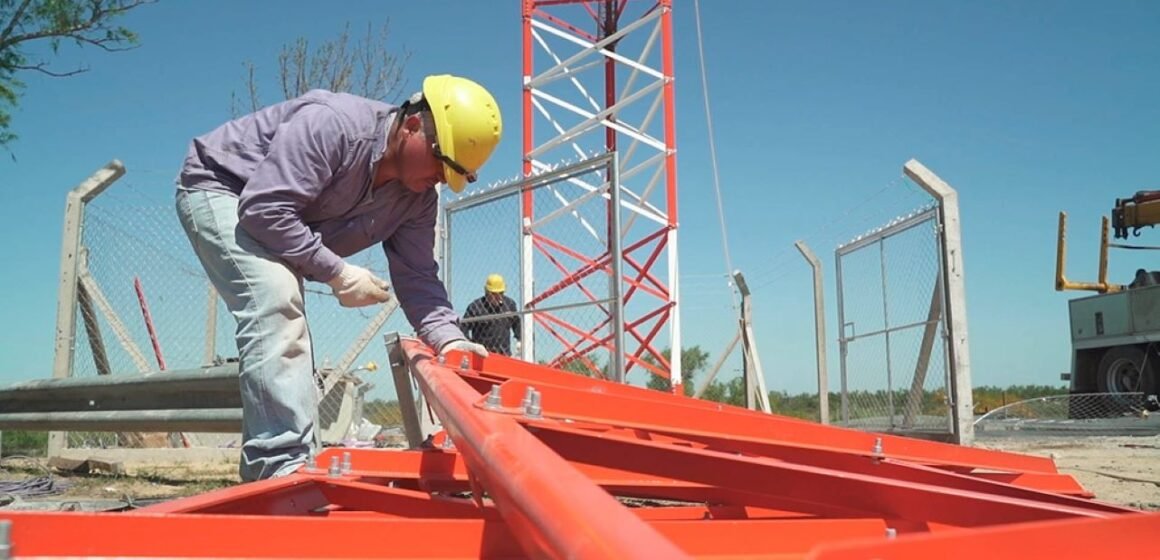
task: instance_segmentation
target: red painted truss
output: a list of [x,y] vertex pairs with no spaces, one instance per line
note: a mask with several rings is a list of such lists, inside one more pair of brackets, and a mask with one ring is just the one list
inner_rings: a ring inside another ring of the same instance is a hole
[[1096,501],[1070,476],[1058,473],[1049,459],[841,429],[583,377],[498,356],[481,359],[452,354],[447,363],[467,366],[456,370],[438,361],[418,341],[402,340],[409,367],[443,427],[430,450],[329,449],[312,465],[286,477],[238,486],[123,513],[0,513],[0,527],[7,521],[12,556],[125,556],[267,558],[790,558],[843,559],[1051,558],[1139,557],[1152,547],[1160,517]]

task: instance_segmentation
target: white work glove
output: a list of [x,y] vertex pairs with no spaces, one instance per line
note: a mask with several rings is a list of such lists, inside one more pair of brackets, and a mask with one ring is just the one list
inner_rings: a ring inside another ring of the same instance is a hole
[[516,339],[514,347],[513,356],[522,357],[522,341]]
[[488,357],[489,353],[484,346],[464,339],[456,339],[444,344],[440,349],[439,354],[445,356],[448,352],[457,350],[475,354],[481,357]]
[[342,307],[362,307],[379,303],[384,303],[392,299],[389,292],[390,286],[386,281],[377,277],[367,269],[344,262],[343,267],[338,275],[327,282]]

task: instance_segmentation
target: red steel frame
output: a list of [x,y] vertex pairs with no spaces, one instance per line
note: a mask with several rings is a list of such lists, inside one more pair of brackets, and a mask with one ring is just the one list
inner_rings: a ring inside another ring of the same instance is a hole
[[[657,152],[621,176],[640,174],[653,167],[652,182],[633,198],[639,203],[625,208],[647,215],[660,227],[623,228],[619,234],[636,238],[625,240],[621,258],[627,267],[619,279],[627,288],[623,296],[625,315],[625,376],[635,365],[654,375],[670,378],[675,393],[681,390],[680,360],[670,363],[658,349],[658,337],[667,325],[670,349],[682,347],[678,309],[677,238],[677,198],[671,0],[636,1],[622,0],[522,0],[523,36],[523,171],[526,176],[552,167],[542,159],[559,153],[562,145],[580,154],[621,149],[623,167],[640,145]],[[581,280],[597,271],[612,277],[611,249],[590,257],[536,230],[528,231],[523,256],[527,260],[535,250],[563,274],[563,280],[539,292],[525,291],[525,304],[530,310],[569,287],[594,303],[600,299],[580,284]],[[597,349],[616,350],[612,335],[598,335],[602,330],[611,333],[612,309],[599,307],[608,317],[597,324],[577,325],[543,312],[533,314],[533,324],[562,344],[563,350],[554,356],[536,356],[556,366],[577,359],[595,371],[600,371],[587,355]],[[592,105],[593,111],[581,109],[548,90],[551,84],[564,84],[572,94],[578,93]],[[627,37],[642,36],[652,32],[636,60],[617,51]],[[650,98],[655,102],[638,125],[626,123],[624,109]],[[582,47],[581,53],[570,57],[556,55],[547,42],[551,38]],[[523,193],[522,216],[527,224],[535,218],[534,191]],[[555,117],[559,113],[586,118],[581,124],[565,131]],[[649,199],[657,180],[663,176],[662,204],[657,208]],[[554,136],[534,126],[538,115],[556,131]],[[650,134],[653,115],[661,114],[660,134]],[[586,75],[576,67],[601,66],[604,72]],[[523,282],[532,286],[531,263],[526,263]],[[667,265],[667,285],[653,270]],[[632,70],[619,92],[618,74]],[[654,55],[652,45],[659,36],[660,56]],[[640,75],[646,85],[632,90]],[[524,338],[535,338],[529,328]],[[622,182],[622,191],[633,194]]]
[[[110,556],[284,558],[689,558],[694,557],[860,559],[1084,557],[1137,556],[1152,548],[1160,517],[1092,500],[1072,477],[1058,473],[1049,459],[835,428],[574,375],[498,356],[481,359],[455,353],[440,361],[416,339],[401,342],[408,366],[445,429],[423,450],[329,449],[297,473],[120,513],[56,513],[0,512],[0,537],[6,524],[13,556]],[[346,455],[350,467],[332,472],[314,465],[341,465]]]

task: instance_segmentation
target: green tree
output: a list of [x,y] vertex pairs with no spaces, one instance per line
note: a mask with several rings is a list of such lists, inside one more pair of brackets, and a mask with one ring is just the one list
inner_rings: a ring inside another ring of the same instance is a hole
[[[681,368],[683,389],[686,396],[693,395],[696,376],[703,371],[708,364],[710,355],[698,345],[688,348],[684,348],[681,353]],[[646,384],[649,388],[660,391],[672,392],[671,380],[649,373],[649,378]],[[666,361],[671,361],[671,349],[667,348],[661,352]],[[658,365],[655,359],[649,356],[643,360],[653,365]]]
[[714,380],[707,386],[701,396],[702,400],[703,399],[730,405],[744,407],[745,405],[745,394],[742,377],[739,376],[725,382]]
[[[588,355],[586,360],[575,357],[568,358],[556,367],[561,370],[582,375],[588,377],[600,379],[607,378],[608,368],[607,364],[602,366],[599,359],[592,355]],[[546,362],[541,361],[540,365],[547,365]]]
[[11,130],[11,111],[17,106],[24,84],[17,78],[18,74],[28,71],[55,77],[69,77],[89,70],[83,66],[67,69],[54,68],[48,61],[28,54],[27,48],[36,43],[47,43],[52,53],[56,55],[62,42],[71,42],[81,47],[88,46],[111,52],[127,50],[137,46],[137,34],[115,22],[128,11],[155,0],[0,0],[0,147],[8,147],[18,136]]

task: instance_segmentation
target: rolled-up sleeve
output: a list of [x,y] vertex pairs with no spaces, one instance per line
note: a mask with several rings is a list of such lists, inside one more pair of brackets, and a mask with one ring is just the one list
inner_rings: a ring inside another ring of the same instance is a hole
[[290,119],[280,125],[270,144],[266,158],[257,166],[239,197],[239,224],[246,232],[271,252],[279,256],[307,279],[325,282],[336,276],[342,268],[342,259],[322,244],[320,235],[312,231],[302,220],[301,211],[316,199],[342,164],[345,156],[346,134],[332,109],[323,105],[307,105]]
[[383,243],[388,262],[391,280],[399,302],[409,322],[423,341],[437,350],[451,340],[466,338],[457,325],[459,316],[453,310],[444,286],[438,276],[438,265],[434,257],[435,229],[438,198],[433,191],[417,216],[400,225],[394,234]]

